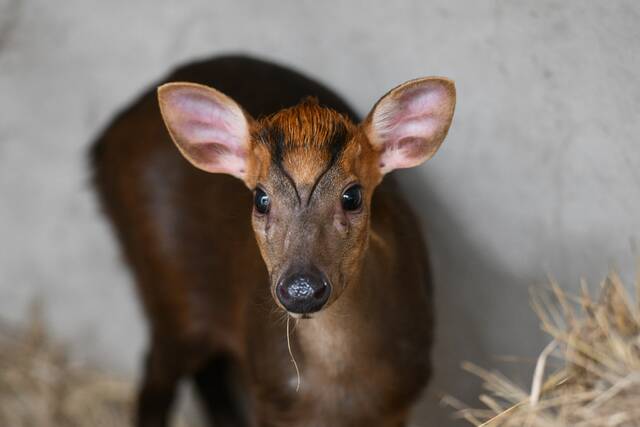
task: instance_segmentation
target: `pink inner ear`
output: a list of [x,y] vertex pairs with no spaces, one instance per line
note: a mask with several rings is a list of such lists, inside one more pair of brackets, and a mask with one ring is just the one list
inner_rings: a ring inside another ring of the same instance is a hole
[[372,142],[382,148],[380,162],[381,172],[386,173],[394,169],[417,166],[432,156],[439,147],[450,122],[452,113],[452,99],[451,94],[442,84],[437,81],[426,80],[423,84],[418,83],[411,87],[398,89],[400,93],[391,93],[381,101],[373,115],[373,126],[375,130],[375,136]]
[[174,107],[180,120],[176,123],[179,132],[193,143],[208,142],[216,141],[220,143],[225,143],[233,145],[237,144],[236,136],[234,131],[238,124],[234,122],[234,116],[231,112],[215,100],[200,95],[196,95],[188,94],[177,94],[174,100]]
[[182,84],[171,84],[160,88],[161,105],[164,119],[176,143],[186,158],[199,168],[211,172],[228,173],[243,179],[246,170],[246,164],[248,137],[248,125],[245,117],[240,108],[231,100],[217,91],[201,86]]

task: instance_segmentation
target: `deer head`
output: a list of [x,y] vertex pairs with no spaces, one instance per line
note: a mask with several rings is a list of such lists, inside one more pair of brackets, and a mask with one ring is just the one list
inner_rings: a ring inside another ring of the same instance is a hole
[[226,173],[241,179],[254,194],[252,223],[258,245],[270,275],[271,291],[277,304],[289,312],[298,315],[308,315],[331,305],[358,276],[369,240],[371,197],[385,174],[397,169],[418,166],[433,156],[443,142],[452,120],[455,104],[455,88],[452,81],[442,78],[429,77],[409,81],[391,90],[376,103],[364,121],[359,124],[311,99],[258,120],[251,117],[233,100],[215,89],[191,83],[168,83],[158,89],[161,112],[173,140],[184,157],[197,167],[210,173]]

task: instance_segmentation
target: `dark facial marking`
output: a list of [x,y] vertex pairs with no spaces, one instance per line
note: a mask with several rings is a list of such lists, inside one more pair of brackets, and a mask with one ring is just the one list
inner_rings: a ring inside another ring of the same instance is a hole
[[328,165],[315,181],[309,194],[306,204],[308,206],[310,203],[314,192],[318,184],[334,165],[344,150],[348,138],[346,126],[342,123],[338,123],[340,124],[334,128],[334,134],[330,137],[328,146],[331,156]]
[[284,158],[285,146],[285,132],[280,126],[265,126],[260,131],[257,140],[268,147],[271,154],[272,164],[280,170],[292,186],[295,192],[298,203],[301,203],[301,199],[295,182],[283,167],[282,162]]
[[348,134],[347,129],[344,123],[340,122],[334,126],[333,133],[329,138],[328,148],[331,155],[330,159],[329,168],[339,159],[347,143],[348,139]]
[[349,140],[349,132],[347,119],[334,111],[319,105],[317,100],[313,98],[307,98],[297,106],[286,109],[262,120],[262,125],[256,139],[267,147],[271,155],[272,166],[276,167],[283,174],[293,187],[300,204],[301,202],[300,193],[290,172],[297,177],[296,172],[286,170],[285,165],[290,156],[303,155],[304,162],[297,164],[311,171],[324,165],[311,186],[311,190],[306,203],[309,204],[314,191],[319,182],[340,158]]

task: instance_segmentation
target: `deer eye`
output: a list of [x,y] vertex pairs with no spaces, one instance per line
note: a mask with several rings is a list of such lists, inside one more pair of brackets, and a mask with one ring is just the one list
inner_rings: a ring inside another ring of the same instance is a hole
[[359,185],[353,185],[346,190],[342,195],[341,200],[342,206],[345,211],[354,211],[360,208],[362,201],[362,187]]
[[270,204],[270,200],[269,196],[265,192],[265,191],[260,188],[256,188],[254,198],[254,203],[256,211],[261,214],[266,214],[269,210]]

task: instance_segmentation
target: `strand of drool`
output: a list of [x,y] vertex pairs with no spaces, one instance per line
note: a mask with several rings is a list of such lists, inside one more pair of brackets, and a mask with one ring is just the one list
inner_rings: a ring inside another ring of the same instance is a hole
[[287,316],[287,343],[289,354],[293,363],[293,365],[295,369],[297,378],[296,391],[297,393],[299,390],[301,381],[300,372],[296,361],[292,351],[290,337],[290,316]]

